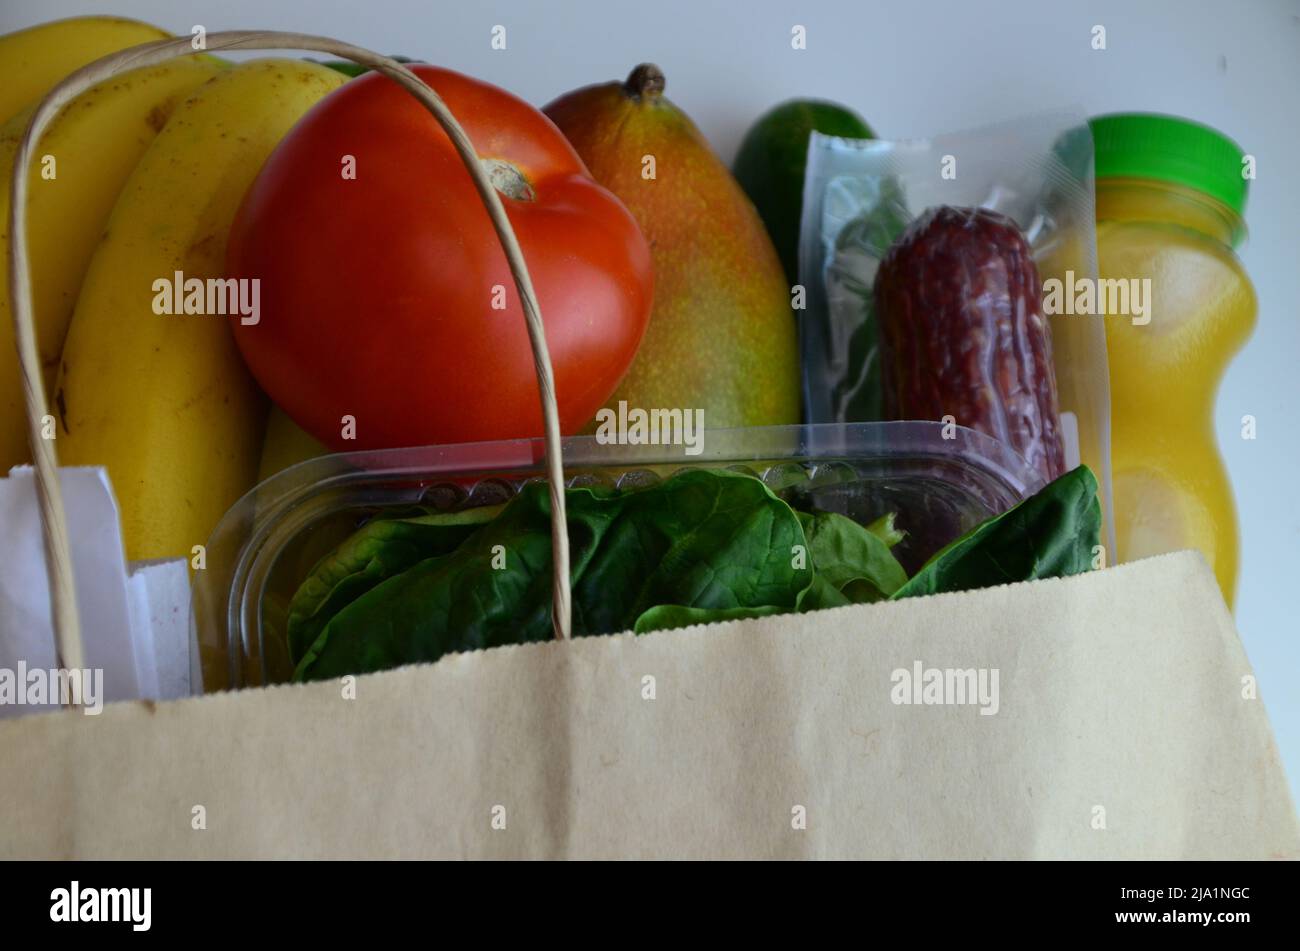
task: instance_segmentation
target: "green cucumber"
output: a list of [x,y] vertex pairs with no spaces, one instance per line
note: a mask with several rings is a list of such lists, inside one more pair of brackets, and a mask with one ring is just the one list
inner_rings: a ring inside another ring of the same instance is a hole
[[745,136],[733,167],[735,177],[754,205],[767,228],[791,285],[798,282],[798,250],[803,191],[808,145],[813,131],[846,138],[875,138],[873,131],[863,118],[845,106],[824,100],[794,99],[776,106],[757,120]]

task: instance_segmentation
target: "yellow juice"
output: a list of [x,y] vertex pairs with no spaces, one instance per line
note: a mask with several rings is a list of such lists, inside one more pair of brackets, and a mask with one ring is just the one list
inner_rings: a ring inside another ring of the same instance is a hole
[[1199,549],[1213,568],[1228,606],[1233,604],[1238,567],[1238,534],[1233,495],[1214,434],[1214,405],[1218,384],[1229,362],[1251,333],[1256,317],[1256,297],[1248,277],[1232,248],[1243,232],[1240,216],[1231,208],[1194,188],[1146,179],[1099,177],[1097,188],[1097,236],[1099,272],[1102,279],[1150,279],[1149,313],[1140,319],[1114,314],[1105,317],[1111,382],[1113,495],[1119,560],[1126,561],[1184,548]]

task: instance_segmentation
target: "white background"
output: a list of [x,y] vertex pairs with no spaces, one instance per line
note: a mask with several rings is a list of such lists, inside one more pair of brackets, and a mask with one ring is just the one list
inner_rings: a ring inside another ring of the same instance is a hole
[[[267,28],[319,33],[462,70],[500,85],[539,105],[576,86],[623,77],[640,60],[656,61],[666,72],[668,96],[689,113],[728,162],[749,123],[774,102],[793,96],[820,96],[843,101],[863,113],[881,137],[927,136],[1075,103],[1093,113],[1149,109],[1193,117],[1225,131],[1258,159],[1247,212],[1251,235],[1243,257],[1259,292],[1259,326],[1223,381],[1215,423],[1238,497],[1243,547],[1237,618],[1295,788],[1300,778],[1300,631],[1295,614],[1300,581],[1300,442],[1296,431],[1300,392],[1300,106],[1300,0],[1130,0],[1126,2],[874,0],[491,0],[212,0],[118,0],[111,4],[72,0],[3,0],[0,32],[68,15],[106,11],[143,19],[182,34],[198,23],[209,29]],[[490,50],[490,30],[496,23],[507,26],[508,49]],[[807,27],[808,49],[792,51],[789,34],[794,23]],[[1257,417],[1258,439],[1241,440],[1241,417]],[[1106,27],[1107,50],[1091,49],[1092,26]]]

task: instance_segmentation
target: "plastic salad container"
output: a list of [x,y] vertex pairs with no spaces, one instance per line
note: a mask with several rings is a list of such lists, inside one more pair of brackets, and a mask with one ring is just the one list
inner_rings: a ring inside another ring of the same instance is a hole
[[[222,519],[206,547],[206,568],[195,573],[193,624],[205,691],[288,681],[292,673],[283,634],[287,603],[314,563],[372,516],[418,506],[446,511],[505,502],[527,481],[542,478],[543,439],[520,440],[337,454],[306,461],[268,479],[245,496]],[[864,524],[892,510],[908,535],[894,551],[909,573],[954,538],[1041,488],[1044,480],[1010,449],[978,432],[926,421],[789,426],[706,431],[696,455],[686,455],[680,445],[602,445],[592,436],[570,438],[562,444],[567,485],[601,483],[631,492],[686,468],[737,468],[758,476],[783,498],[850,517]]]

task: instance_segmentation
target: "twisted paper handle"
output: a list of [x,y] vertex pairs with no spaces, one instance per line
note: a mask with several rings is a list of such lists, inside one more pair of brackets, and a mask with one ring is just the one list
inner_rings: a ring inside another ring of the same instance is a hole
[[[76,600],[67,524],[57,472],[57,457],[53,439],[42,438],[42,419],[48,406],[35,336],[26,232],[27,171],[38,140],[59,110],[77,95],[123,71],[152,65],[195,52],[190,38],[178,38],[136,46],[99,59],[62,80],[37,106],[15,155],[11,194],[9,267],[12,309],[43,528],[58,667],[82,668],[84,652]],[[569,557],[560,435],[553,374],[540,309],[523,254],[500,198],[464,130],[435,91],[403,64],[369,50],[324,37],[277,31],[227,31],[207,35],[206,51],[296,49],[330,54],[372,68],[403,86],[430,112],[450,138],[478,190],[506,256],[523,307],[533,353],[544,420],[545,456],[552,511],[553,591],[553,626],[557,640],[570,635]]]

